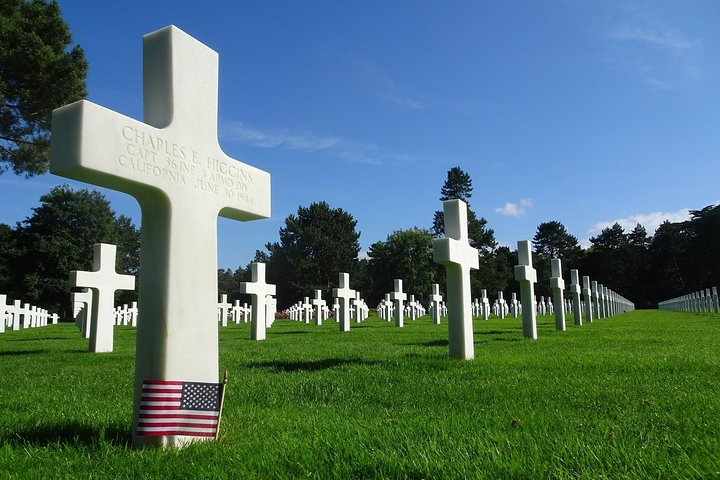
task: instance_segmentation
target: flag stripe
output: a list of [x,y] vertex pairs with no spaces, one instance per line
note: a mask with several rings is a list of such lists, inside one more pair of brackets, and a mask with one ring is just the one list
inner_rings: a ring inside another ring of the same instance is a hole
[[144,414],[140,413],[140,419],[166,419],[183,418],[188,419],[209,420],[216,419],[218,415],[207,415],[185,414],[170,414],[172,413],[164,414],[154,414],[150,413]]
[[177,436],[182,435],[186,436],[209,437],[215,437],[215,432],[205,432],[182,430],[178,430],[158,429],[160,430],[146,431],[138,434],[144,436],[167,436],[172,435]]
[[147,380],[143,382],[144,387],[146,385],[151,385],[149,386],[156,385],[175,385],[182,386],[184,382],[180,381],[147,381]]

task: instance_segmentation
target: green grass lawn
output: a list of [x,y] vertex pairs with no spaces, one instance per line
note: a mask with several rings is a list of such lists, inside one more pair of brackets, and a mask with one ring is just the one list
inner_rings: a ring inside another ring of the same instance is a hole
[[373,317],[342,335],[332,320],[321,327],[282,320],[275,323],[265,342],[251,342],[249,325],[231,326],[220,331],[220,365],[230,376],[219,441],[193,445],[180,450],[135,450],[130,447],[135,331],[128,327],[115,327],[115,353],[91,354],[73,324],[0,334],[0,478],[441,478],[720,478],[720,316],[638,311],[575,328],[569,318],[567,333],[555,332],[553,317],[539,317],[539,340],[523,340],[520,319],[475,320],[475,361],[448,360],[447,325],[434,326],[429,317],[407,322],[402,330]]

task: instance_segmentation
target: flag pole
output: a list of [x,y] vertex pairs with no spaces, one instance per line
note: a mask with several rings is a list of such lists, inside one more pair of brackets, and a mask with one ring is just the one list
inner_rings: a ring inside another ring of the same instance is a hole
[[227,369],[224,374],[222,385],[222,390],[221,394],[220,403],[216,433],[214,438],[217,440],[219,436],[220,430],[220,424],[224,402],[226,388],[228,381],[228,374]]

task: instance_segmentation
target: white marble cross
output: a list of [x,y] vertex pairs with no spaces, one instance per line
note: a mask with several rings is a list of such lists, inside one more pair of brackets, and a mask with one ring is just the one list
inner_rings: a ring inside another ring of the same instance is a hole
[[447,273],[447,293],[449,356],[453,358],[469,360],[474,358],[473,326],[472,321],[470,271],[479,267],[479,261],[478,250],[469,245],[467,214],[467,207],[466,203],[458,199],[443,201],[445,238],[439,239],[433,239],[433,261],[444,265]]
[[0,334],[5,332],[6,323],[9,316],[10,306],[6,304],[7,300],[7,296],[4,294],[0,294]]
[[[173,25],[145,35],[143,42],[143,83],[144,123],[86,101],[80,101],[53,111],[50,169],[52,173],[129,193],[138,200],[142,212],[139,307],[142,321],[138,326],[136,355],[135,414],[133,425],[137,425],[142,383],[145,379],[218,382],[218,330],[215,323],[217,295],[217,215],[243,221],[270,217],[270,174],[228,157],[220,148],[217,137],[218,54]],[[138,436],[134,428],[133,445],[179,446],[199,437],[167,436]]]
[[256,262],[251,264],[251,282],[241,282],[239,286],[240,293],[251,295],[252,301],[251,326],[251,340],[266,340],[266,320],[267,295],[272,296],[276,294],[276,285],[266,283],[265,274],[265,269],[266,265],[263,263]]
[[222,326],[223,327],[227,327],[228,321],[227,316],[228,318],[228,312],[230,311],[231,305],[227,300],[227,294],[222,294],[217,306],[218,310],[219,320]]
[[572,298],[572,308],[574,320],[574,325],[578,326],[582,326],[582,314],[580,294],[581,292],[581,287],[579,281],[579,273],[577,269],[571,269],[570,273],[571,275],[571,281],[570,290]]
[[357,290],[353,305],[354,311],[354,315],[356,323],[360,323],[363,319],[363,302],[361,298],[361,293]]
[[395,326],[400,328],[404,327],[404,303],[407,299],[407,294],[403,292],[403,287],[401,279],[394,279],[394,290],[390,294],[390,298],[394,303],[395,322]]
[[504,294],[501,290],[498,293],[498,305],[499,315],[501,319],[504,319],[506,314],[507,308],[507,304],[504,298]]
[[138,311],[138,307],[137,302],[133,301],[131,304],[130,309],[129,307],[128,312],[130,316],[130,325],[133,327],[137,327]]
[[431,311],[433,320],[435,324],[441,324],[441,309],[443,298],[440,292],[439,288],[439,284],[436,283],[432,285],[432,293],[431,297],[432,303],[432,309]]
[[349,278],[349,273],[340,273],[338,287],[333,289],[333,297],[337,299],[339,303],[338,315],[339,329],[342,332],[350,331],[350,300],[355,298],[355,291],[349,288],[350,281]]
[[486,289],[481,289],[481,303],[480,303],[482,311],[482,315],[484,320],[488,320],[490,312],[490,304]]
[[13,304],[13,321],[12,330],[17,332],[20,328],[20,317],[23,313],[23,311],[20,300],[15,300]]
[[537,339],[537,329],[536,310],[534,290],[534,285],[537,280],[537,274],[532,265],[532,258],[530,241],[527,240],[517,241],[518,260],[519,264],[514,267],[514,273],[515,279],[520,283],[522,310],[523,334],[526,338]]
[[114,297],[116,290],[135,290],[135,277],[130,275],[124,275],[116,273],[116,245],[99,243],[94,245],[93,268],[92,272],[78,271],[70,272],[70,286],[90,288],[92,292],[92,317],[90,321],[90,352],[113,352],[113,325]]
[[593,319],[597,319],[601,318],[600,303],[599,286],[597,281],[592,281],[591,284],[593,303]]
[[590,277],[588,276],[583,276],[583,295],[585,303],[585,319],[587,323],[593,323],[593,316],[592,293]]
[[275,316],[277,311],[277,299],[273,295],[266,295],[266,328],[271,328],[275,320]]
[[324,313],[322,308],[326,306],[326,301],[322,297],[322,290],[316,288],[315,292],[315,296],[312,300],[312,304],[316,310],[315,321],[316,319],[316,325],[322,325]]
[[75,318],[76,322],[76,326],[80,329],[82,337],[89,339],[90,337],[90,331],[92,315],[92,303],[93,294],[91,290],[85,288],[80,292],[73,292],[71,296],[74,306],[78,308],[77,314]]
[[556,258],[550,260],[551,264],[551,271],[550,286],[553,292],[554,303],[557,307],[554,312],[556,323],[556,329],[562,331],[566,330],[564,302],[564,296],[563,292],[565,285],[564,280],[562,277],[561,260]]

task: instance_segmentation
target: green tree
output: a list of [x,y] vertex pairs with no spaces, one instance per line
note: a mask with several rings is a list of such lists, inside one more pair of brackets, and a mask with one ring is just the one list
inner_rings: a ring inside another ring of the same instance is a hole
[[689,267],[690,271],[689,280],[691,289],[698,290],[707,288],[716,285],[720,279],[720,205],[716,206],[711,205],[698,210],[690,210],[690,219],[683,224],[683,232],[687,235],[688,245],[688,252],[693,252],[686,256],[683,263]]
[[564,272],[564,278],[569,278],[569,269],[578,267],[578,261],[583,253],[576,237],[568,233],[566,228],[560,221],[549,221],[539,224],[532,242],[535,253],[535,264],[538,278],[537,291],[538,295],[548,296],[552,294],[548,280],[551,272],[550,265],[550,260],[554,258],[561,258]]
[[609,227],[603,229],[599,235],[590,238],[591,246],[587,251],[581,270],[583,275],[588,275],[594,280],[622,294],[628,293],[628,278],[627,274],[628,262],[630,255],[629,242],[622,226],[616,223]]
[[626,285],[622,286],[617,286],[616,289],[622,287],[624,296],[631,299],[635,304],[636,308],[649,308],[653,307],[648,298],[651,291],[651,264],[649,250],[652,238],[648,236],[645,227],[638,223],[627,235],[628,246],[628,250],[626,270]]
[[[41,205],[33,209],[34,214],[18,224],[14,232],[16,252],[10,262],[11,294],[15,297],[57,312],[65,318],[70,317],[68,276],[70,271],[92,269],[93,244],[100,242],[115,244],[118,248],[118,272],[136,275],[139,255],[139,232],[128,218],[123,216],[116,217],[108,202],[100,192],[83,189],[74,192],[67,184],[54,188],[40,199]],[[137,297],[132,293],[118,296],[125,302]]]
[[[495,249],[497,244],[494,237],[494,230],[487,228],[487,220],[482,217],[478,218],[474,211],[470,207],[470,199],[472,195],[472,182],[469,175],[458,167],[452,167],[448,172],[446,180],[441,188],[441,193],[440,200],[443,201],[457,199],[461,200],[467,204],[468,214],[468,233],[470,240],[470,244],[475,248],[481,250],[481,253],[489,254]],[[442,237],[444,234],[444,216],[443,211],[435,211],[433,219],[432,233],[436,237]]]
[[541,257],[546,259],[559,258],[568,261],[577,257],[581,252],[581,248],[576,237],[568,233],[566,228],[560,221],[550,221],[539,224],[536,233],[533,239],[533,246],[536,253]]
[[649,248],[649,257],[651,262],[649,282],[651,286],[651,294],[648,299],[649,303],[656,305],[658,301],[666,300],[685,293],[690,293],[687,277],[687,271],[684,261],[688,251],[689,243],[682,223],[672,223],[666,220],[657,228]]
[[0,224],[0,292],[5,293],[9,291],[11,286],[10,267],[10,261],[15,255],[15,248],[14,233],[12,228],[5,224]]
[[72,39],[67,25],[62,19],[57,2],[40,0],[4,0],[0,5],[0,174],[10,168],[17,174],[24,174],[28,177],[46,172],[48,165],[50,119],[52,110],[82,98],[86,96],[85,80],[87,72],[87,63],[82,49],[77,45],[69,49]]
[[366,299],[369,305],[374,305],[384,298],[384,294],[392,291],[394,279],[403,279],[403,289],[406,293],[414,295],[416,299],[426,303],[435,282],[438,266],[433,263],[432,250],[432,235],[429,230],[414,228],[407,230],[398,230],[389,235],[385,241],[378,241],[371,245],[368,252],[369,258],[367,266],[370,276],[373,280],[373,289]]
[[337,285],[339,272],[354,272],[358,261],[360,233],[355,230],[357,222],[350,214],[339,208],[333,210],[325,201],[317,203],[313,203],[308,207],[299,207],[296,215],[291,215],[286,218],[284,227],[279,231],[280,241],[266,244],[268,254],[263,256],[267,261],[268,280],[277,285],[278,308],[283,308],[306,296],[311,296],[317,288],[322,290],[325,298],[329,297],[332,288]]

